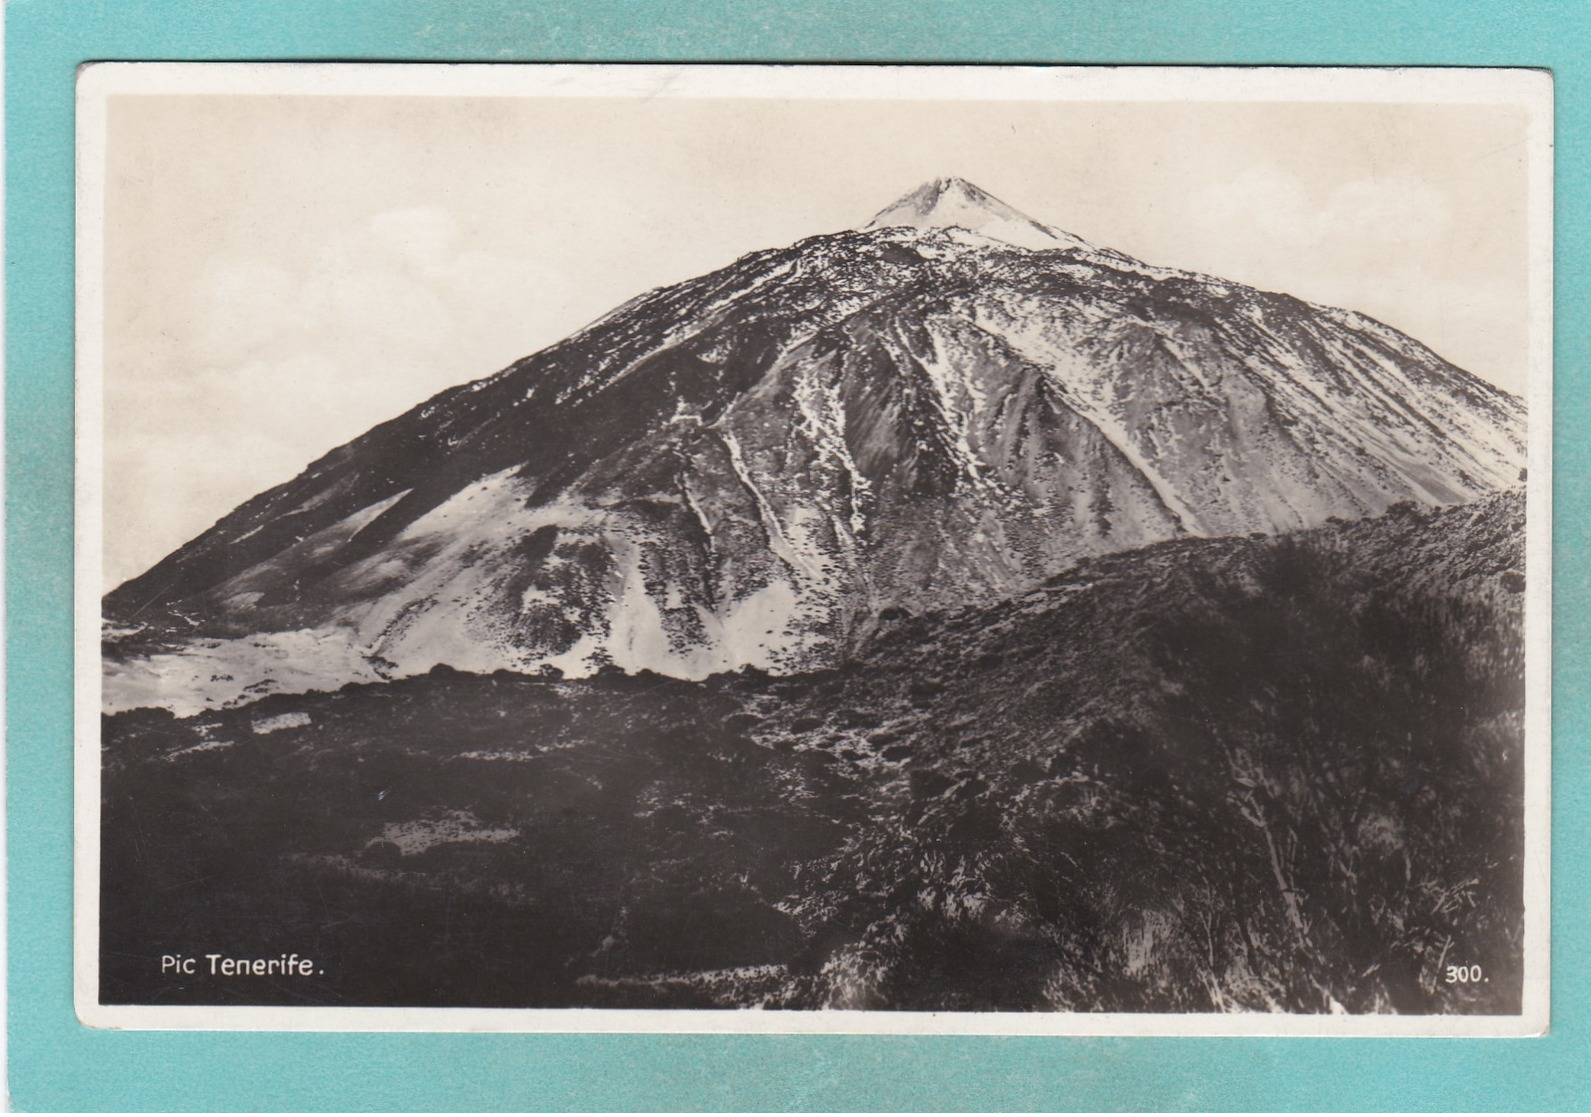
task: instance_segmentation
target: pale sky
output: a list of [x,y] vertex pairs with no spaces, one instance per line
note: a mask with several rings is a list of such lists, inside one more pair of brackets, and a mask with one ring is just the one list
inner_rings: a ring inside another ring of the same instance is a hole
[[1515,393],[1523,392],[1527,343],[1525,113],[1517,107],[1479,105],[731,100],[122,95],[109,99],[105,182],[105,588],[138,574],[252,495],[298,474],[312,459],[447,387],[484,376],[566,335],[641,291],[716,269],[747,252],[861,224],[896,198],[934,176],[960,175],[1034,218],[1156,264],[1187,268],[1368,313],[1419,339],[1453,362]]

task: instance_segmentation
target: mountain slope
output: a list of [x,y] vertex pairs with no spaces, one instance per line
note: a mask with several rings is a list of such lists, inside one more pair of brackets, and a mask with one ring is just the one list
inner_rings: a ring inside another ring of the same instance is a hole
[[[1268,539],[1185,539],[1089,560],[1009,602],[888,620],[847,666],[784,678],[749,671],[698,682],[616,672],[563,681],[445,672],[318,695],[283,695],[182,720],[146,709],[105,719],[103,966],[107,1001],[684,1007],[698,1005],[943,1010],[1517,1012],[1522,984],[1523,504],[1517,491],[1437,512],[1406,504],[1379,518]],[[325,967],[309,982],[174,982],[147,959],[217,945],[262,957],[293,943]],[[1484,983],[1447,983],[1445,965],[1482,966]]]
[[842,659],[886,608],[920,611],[953,600],[992,601],[1023,590],[1081,558],[1179,537],[1289,531],[1411,500],[1434,506],[1466,501],[1515,482],[1525,454],[1523,405],[1393,330],[1359,315],[1138,262],[1029,219],[960,180],[938,180],[888,208],[869,226],[750,255],[717,272],[636,298],[585,330],[486,379],[450,390],[324,457],[291,482],[260,495],[105,600],[107,620],[138,639],[119,645],[107,676],[112,707],[158,702],[208,704],[254,693],[421,672],[440,662],[471,670],[556,668],[580,676],[605,663],[693,678],[746,665],[787,672]]

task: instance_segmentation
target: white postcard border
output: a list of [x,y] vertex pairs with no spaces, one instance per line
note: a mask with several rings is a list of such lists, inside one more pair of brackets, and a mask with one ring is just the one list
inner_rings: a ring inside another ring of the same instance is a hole
[[[100,63],[80,68],[77,94],[76,337],[74,1000],[79,1018],[86,1026],[109,1029],[632,1033],[1436,1037],[1541,1035],[1548,1027],[1550,874],[1552,267],[1552,86],[1550,74],[1540,70],[1432,68],[855,66],[586,64]],[[111,96],[266,95],[288,96],[799,98],[816,99],[1162,101],[1275,101],[1518,104],[1529,110],[1530,335],[1526,547],[1526,729],[1523,1008],[1518,1016],[1313,1016],[1277,1014],[937,1013],[878,1011],[384,1008],[100,1005],[98,998],[101,653],[99,633],[103,499],[103,270],[107,104]]]

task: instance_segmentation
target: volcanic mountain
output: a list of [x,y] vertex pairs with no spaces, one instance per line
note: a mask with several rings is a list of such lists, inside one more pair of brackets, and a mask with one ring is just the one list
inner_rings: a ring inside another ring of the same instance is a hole
[[644,294],[570,337],[485,379],[451,389],[322,457],[292,481],[257,496],[105,600],[108,631],[125,639],[107,664],[110,706],[206,704],[269,691],[313,689],[450,667],[587,674],[607,664],[694,679],[748,665],[781,674],[834,664],[867,642],[884,616],[1010,597],[1087,557],[1178,537],[1285,532],[1383,511],[1393,503],[1458,504],[1516,483],[1525,457],[1524,405],[1395,330],[1362,315],[1183,271],[1151,266],[1028,218],[964,180],[942,178],[904,196],[865,226],[750,254],[714,273]]

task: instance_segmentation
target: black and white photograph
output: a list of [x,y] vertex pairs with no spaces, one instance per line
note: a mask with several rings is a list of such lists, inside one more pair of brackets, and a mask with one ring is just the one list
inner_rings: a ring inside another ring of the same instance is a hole
[[1534,1035],[1547,1026],[1551,80],[1534,71],[936,67],[98,64],[79,77],[77,1006],[85,1023],[109,1027]]

